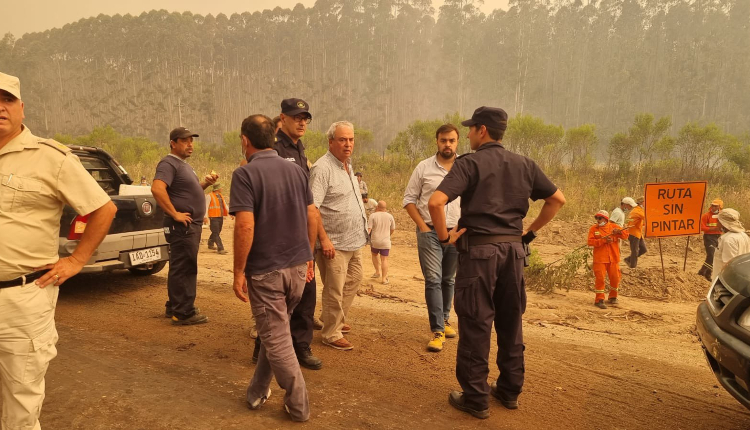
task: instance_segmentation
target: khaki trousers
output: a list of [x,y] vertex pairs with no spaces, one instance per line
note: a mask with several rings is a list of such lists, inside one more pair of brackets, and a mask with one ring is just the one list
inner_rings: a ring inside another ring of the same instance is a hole
[[2,417],[0,426],[1,430],[34,430],[41,429],[39,418],[45,394],[45,375],[50,361],[57,355],[56,344],[58,337],[54,321],[54,315],[59,288],[51,285],[43,289],[31,283],[22,286],[0,289],[0,387],[2,402]]
[[334,259],[328,259],[323,255],[321,250],[316,250],[316,259],[323,284],[322,299],[322,314],[321,318],[323,322],[322,338],[329,342],[334,342],[344,337],[341,330],[346,321],[346,317],[358,290],[362,279],[362,272],[361,249],[354,251],[344,251],[336,250]]

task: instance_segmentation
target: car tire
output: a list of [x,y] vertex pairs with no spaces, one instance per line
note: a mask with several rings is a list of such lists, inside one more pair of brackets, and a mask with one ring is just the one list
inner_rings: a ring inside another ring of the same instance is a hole
[[132,273],[137,276],[146,276],[151,275],[157,273],[163,269],[168,261],[160,261],[150,265],[146,264],[132,267],[127,269]]

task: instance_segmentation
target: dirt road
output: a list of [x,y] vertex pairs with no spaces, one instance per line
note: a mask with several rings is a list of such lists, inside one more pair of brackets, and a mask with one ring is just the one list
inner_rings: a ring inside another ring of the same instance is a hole
[[[311,420],[294,428],[335,429],[519,429],[750,429],[750,414],[717,384],[703,357],[693,331],[697,303],[622,297],[622,306],[602,311],[592,307],[593,292],[573,291],[542,295],[530,292],[525,319],[526,383],[518,411],[509,411],[492,401],[490,418],[481,422],[448,406],[448,391],[459,388],[454,375],[456,342],[449,340],[443,353],[435,354],[424,351],[429,333],[413,232],[400,230],[395,234],[390,285],[373,284],[368,277],[373,272],[367,255],[365,267],[366,280],[351,312],[353,351],[341,352],[321,345],[319,332],[315,333],[313,351],[325,361],[322,371],[303,370],[311,401]],[[197,305],[211,318],[208,324],[189,328],[175,327],[162,315],[166,292],[166,272],[142,279],[125,272],[80,276],[63,285],[58,305],[59,355],[52,363],[47,378],[47,395],[41,419],[44,429],[172,429],[288,428],[292,426],[282,410],[282,391],[273,383],[274,394],[260,411],[249,411],[244,404],[244,391],[253,371],[249,333],[249,306],[236,299],[231,289],[231,255],[220,256],[201,247]],[[573,245],[554,238],[552,232],[537,246],[548,258]],[[689,267],[698,269],[700,249],[690,254]],[[231,247],[231,221],[222,235]],[[658,265],[658,253],[647,257],[647,265]],[[499,375],[491,357],[490,379]]]

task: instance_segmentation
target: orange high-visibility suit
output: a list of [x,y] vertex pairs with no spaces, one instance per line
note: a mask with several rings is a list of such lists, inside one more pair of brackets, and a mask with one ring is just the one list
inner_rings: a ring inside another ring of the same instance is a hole
[[[618,290],[621,277],[619,266],[620,256],[619,239],[628,239],[629,233],[616,224],[608,221],[602,228],[597,224],[590,227],[587,244],[593,247],[593,271],[595,275],[595,288],[596,294],[595,301],[604,300],[605,296],[605,274],[609,276],[610,285],[609,298],[616,298],[618,294]],[[620,231],[614,234],[615,229]],[[608,242],[608,238],[612,239]]]

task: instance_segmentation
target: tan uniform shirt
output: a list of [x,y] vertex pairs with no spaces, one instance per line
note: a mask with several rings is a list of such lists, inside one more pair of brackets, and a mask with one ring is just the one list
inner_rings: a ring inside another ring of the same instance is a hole
[[0,241],[0,281],[10,280],[31,272],[37,267],[56,262],[58,258],[60,222],[64,206],[69,205],[80,214],[89,214],[111,200],[69,148],[55,141],[36,137],[24,126],[23,132],[0,149],[0,230],[2,237]]

